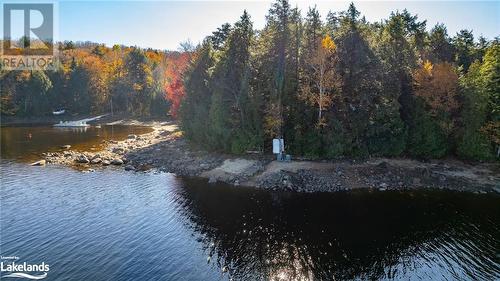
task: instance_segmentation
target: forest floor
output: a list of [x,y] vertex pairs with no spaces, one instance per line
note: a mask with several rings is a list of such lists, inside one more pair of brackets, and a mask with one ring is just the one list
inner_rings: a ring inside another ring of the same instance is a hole
[[443,189],[481,193],[493,192],[500,193],[500,163],[468,163],[454,159],[422,161],[402,158],[373,158],[362,160],[351,159],[324,161],[305,161],[277,162],[273,155],[232,155],[210,152],[194,148],[188,144],[174,122],[141,121],[127,120],[115,120],[107,124],[145,125],[154,128],[152,132],[137,136],[132,134],[125,140],[107,142],[101,151],[84,152],[68,150],[52,153],[44,153],[46,163],[69,165],[89,171],[108,166],[120,166],[126,170],[139,172],[153,170],[174,173],[181,176],[206,178],[209,183],[223,182],[238,186],[248,186],[267,189],[303,192],[329,192],[362,188],[381,190],[402,190],[426,188]]

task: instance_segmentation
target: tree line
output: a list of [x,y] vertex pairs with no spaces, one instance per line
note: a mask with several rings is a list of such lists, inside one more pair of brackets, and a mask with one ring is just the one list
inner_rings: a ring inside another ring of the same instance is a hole
[[237,153],[253,150],[269,150],[271,138],[284,137],[288,153],[316,158],[387,156],[404,155],[421,158],[437,158],[452,154],[467,159],[496,159],[500,143],[500,44],[498,38],[490,41],[480,36],[476,41],[471,31],[462,30],[451,38],[443,24],[438,24],[427,31],[426,23],[406,10],[394,12],[385,21],[368,23],[352,3],[345,12],[329,12],[324,22],[315,6],[309,9],[304,17],[285,0],[278,0],[272,4],[266,19],[266,26],[261,30],[255,30],[246,10],[236,24],[224,24],[204,40],[193,53],[183,81],[185,96],[180,105],[179,115],[185,135],[194,143],[207,149]]
[[115,45],[111,48],[104,45],[90,42],[68,42],[58,43],[59,53],[54,69],[42,71],[36,70],[12,71],[0,68],[1,115],[6,116],[42,116],[51,115],[53,110],[64,109],[71,114],[87,114],[108,113],[112,111],[116,113],[123,113],[135,116],[166,116],[170,109],[175,116],[183,94],[182,88],[177,87],[182,83],[182,72],[187,64],[190,55],[188,51],[172,52],[165,52],[157,50]]

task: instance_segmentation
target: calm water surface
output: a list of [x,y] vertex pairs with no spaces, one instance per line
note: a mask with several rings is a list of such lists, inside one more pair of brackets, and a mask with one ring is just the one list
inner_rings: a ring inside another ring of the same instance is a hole
[[349,192],[330,194],[301,194],[261,191],[253,189],[220,185],[207,185],[205,181],[179,178],[167,173],[134,173],[112,168],[86,173],[63,167],[32,167],[13,159],[2,159],[0,163],[1,182],[0,205],[0,255],[17,255],[22,262],[51,264],[46,280],[332,280],[432,280],[500,280],[500,197],[496,195],[481,195],[436,191],[406,192]]
[[104,125],[100,128],[96,128],[95,126],[80,128],[61,127],[55,128],[49,125],[34,125],[32,126],[5,126],[0,128],[1,142],[1,154],[2,158],[7,159],[29,160],[40,159],[40,153],[51,151],[49,152],[61,151],[60,146],[69,144],[73,150],[86,151],[99,150],[102,146],[104,140],[120,140],[124,139],[130,134],[141,134],[151,132],[151,128],[143,126]]

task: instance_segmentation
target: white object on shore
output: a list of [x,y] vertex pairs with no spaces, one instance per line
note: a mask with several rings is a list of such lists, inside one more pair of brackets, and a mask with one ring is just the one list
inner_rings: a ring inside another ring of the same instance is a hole
[[95,116],[97,117],[83,119],[74,121],[60,121],[59,123],[52,125],[55,127],[86,127],[91,126],[86,122],[97,120],[107,115],[106,113],[105,115]]
[[55,127],[86,127],[91,126],[85,122],[87,121],[61,121],[57,124],[52,125]]
[[283,152],[284,152],[284,139],[273,139],[273,154],[279,154]]
[[42,160],[44,159],[37,161],[31,164],[31,166],[44,166],[46,164],[46,160]]
[[61,110],[51,112],[54,114],[52,115],[61,115],[65,113],[65,110],[63,109]]

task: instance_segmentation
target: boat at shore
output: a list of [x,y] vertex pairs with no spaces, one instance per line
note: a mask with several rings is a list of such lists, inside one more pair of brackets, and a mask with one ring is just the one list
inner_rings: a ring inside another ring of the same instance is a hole
[[97,120],[98,120],[103,117],[107,115],[107,114],[103,115],[102,115],[90,118],[83,119],[79,120],[71,121],[60,121],[60,122],[53,125],[55,127],[89,127],[90,125],[86,123]]
[[80,121],[60,121],[59,123],[52,125],[55,127],[86,127],[91,126],[85,122],[87,121],[83,121],[79,120]]
[[53,115],[61,115],[65,113],[65,110],[63,109],[59,110],[57,110],[52,112]]

